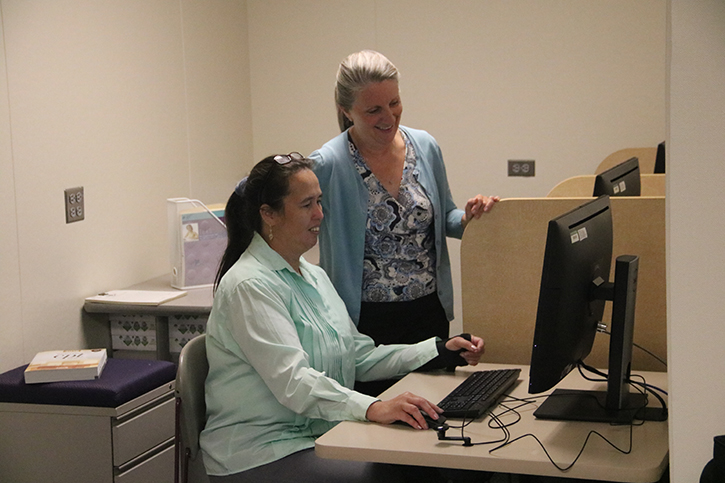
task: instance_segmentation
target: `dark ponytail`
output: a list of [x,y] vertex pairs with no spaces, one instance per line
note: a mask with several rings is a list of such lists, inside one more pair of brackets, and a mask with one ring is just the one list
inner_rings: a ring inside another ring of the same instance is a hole
[[227,202],[225,209],[225,221],[227,229],[227,246],[221,260],[215,279],[214,286],[214,291],[218,286],[223,276],[239,258],[251,242],[253,235],[253,231],[245,228],[243,220],[243,209],[244,199],[233,192]]

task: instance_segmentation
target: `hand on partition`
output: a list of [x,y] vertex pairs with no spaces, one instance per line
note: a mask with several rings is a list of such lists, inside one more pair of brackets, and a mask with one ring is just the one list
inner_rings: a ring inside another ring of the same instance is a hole
[[473,218],[478,219],[484,213],[491,211],[495,204],[500,200],[500,196],[495,196],[487,197],[480,194],[468,200],[465,207],[465,214],[463,217],[462,221],[464,228]]
[[445,345],[446,349],[453,351],[463,350],[459,355],[470,365],[474,366],[479,363],[485,349],[485,344],[483,339],[472,334],[470,342],[461,336],[454,337],[448,340]]
[[402,421],[417,429],[428,429],[428,426],[421,411],[427,413],[432,419],[437,420],[439,416],[443,411],[436,405],[422,397],[413,394],[409,392],[405,392],[392,399],[383,401],[376,401],[369,406],[366,414],[367,420],[385,424],[390,424],[397,421]]

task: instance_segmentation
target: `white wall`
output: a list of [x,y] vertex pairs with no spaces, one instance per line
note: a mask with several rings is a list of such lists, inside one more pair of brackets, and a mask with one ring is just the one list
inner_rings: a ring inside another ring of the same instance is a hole
[[[570,176],[592,172],[607,155],[623,147],[654,146],[665,137],[665,3],[660,0],[559,1],[521,0],[418,0],[335,2],[249,0],[249,13],[255,160],[279,149],[314,150],[338,132],[333,101],[334,76],[339,62],[349,53],[365,48],[377,49],[389,57],[402,73],[403,124],[428,130],[439,140],[455,183],[454,195],[460,203],[478,191],[499,193],[505,197],[545,195],[552,186]],[[506,178],[506,160],[524,158],[537,160],[537,177],[525,180]]]
[[[0,372],[10,369],[23,361],[23,352],[22,315],[20,299],[20,270],[18,252],[18,227],[16,210],[15,182],[8,100],[4,34],[0,38],[0,218],[3,222],[0,238],[0,307],[1,311],[0,328],[2,335],[0,339]],[[0,7],[0,25],[3,25],[2,11]]]
[[[476,193],[508,197],[543,196],[561,180],[578,174],[591,174],[606,155],[625,147],[655,146],[665,138],[666,4],[661,0],[556,1],[526,0],[361,0],[354,2],[279,0],[249,0],[250,58],[255,160],[273,152],[296,150],[308,154],[338,133],[332,90],[338,63],[348,54],[368,47],[381,51],[400,69],[403,110],[402,124],[427,130],[437,139],[443,151],[454,200],[459,206]],[[449,239],[455,292],[455,317],[451,330],[461,332],[460,242]],[[536,178],[508,178],[507,159],[536,159]],[[495,273],[485,279],[495,284]]]
[[671,53],[669,122],[668,211],[668,314],[671,476],[673,482],[697,482],[704,466],[712,457],[714,435],[725,434],[725,384],[722,379],[725,366],[725,312],[723,308],[723,288],[725,284],[725,212],[722,205],[723,193],[721,183],[725,176],[725,5],[722,0],[671,0]]
[[[127,286],[169,271],[165,198],[190,195],[208,202],[225,201],[236,180],[251,166],[251,128],[245,2],[182,0],[126,0],[122,2],[85,0],[1,0],[0,9],[3,47],[0,53],[0,216],[4,225],[0,245],[0,306],[2,310],[0,346],[0,372],[27,362],[39,350],[68,349],[105,344],[102,328],[82,314],[83,297],[102,291]],[[65,225],[63,190],[77,186],[85,187],[85,221]]]

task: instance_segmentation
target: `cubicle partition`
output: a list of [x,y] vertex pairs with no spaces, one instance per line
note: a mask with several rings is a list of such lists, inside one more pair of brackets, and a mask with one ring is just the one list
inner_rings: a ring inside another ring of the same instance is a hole
[[[556,185],[547,195],[547,197],[591,197],[594,191],[596,175],[581,175],[569,178]],[[665,174],[640,174],[641,196],[665,196],[666,190]]]
[[657,147],[643,147],[641,148],[627,148],[616,151],[607,156],[598,166],[595,171],[595,175],[601,173],[633,157],[638,157],[641,173],[645,173],[649,174],[654,172],[657,154]]
[[[486,343],[485,362],[524,364],[530,363],[548,221],[587,202],[593,198],[547,198],[503,199],[492,212],[469,224],[463,236],[461,247],[462,301],[463,330],[485,337]],[[640,259],[634,342],[666,360],[665,202],[665,196],[611,197],[614,234],[613,257],[625,254],[638,255]],[[599,333],[587,362],[596,367],[607,368],[609,337]],[[665,372],[667,367],[646,352],[634,348],[632,369]],[[604,320],[607,324],[610,320],[611,303],[607,303]]]

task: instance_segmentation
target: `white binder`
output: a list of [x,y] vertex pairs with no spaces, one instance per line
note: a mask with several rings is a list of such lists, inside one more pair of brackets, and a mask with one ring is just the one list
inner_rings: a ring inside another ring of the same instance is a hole
[[207,206],[199,201],[186,198],[169,198],[167,202],[171,271],[171,286],[180,289],[185,289],[212,285],[227,243],[226,227],[223,221],[224,217],[224,204],[218,204]]

